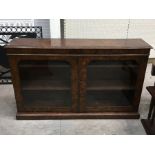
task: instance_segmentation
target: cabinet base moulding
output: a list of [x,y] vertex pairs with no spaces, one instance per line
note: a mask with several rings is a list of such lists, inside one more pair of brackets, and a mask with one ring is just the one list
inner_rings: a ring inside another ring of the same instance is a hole
[[140,116],[139,113],[135,112],[123,113],[125,112],[112,112],[96,113],[33,113],[35,112],[31,113],[30,112],[26,113],[25,112],[23,113],[17,113],[16,118],[18,120],[40,120],[45,119],[43,120],[52,119],[139,119]]

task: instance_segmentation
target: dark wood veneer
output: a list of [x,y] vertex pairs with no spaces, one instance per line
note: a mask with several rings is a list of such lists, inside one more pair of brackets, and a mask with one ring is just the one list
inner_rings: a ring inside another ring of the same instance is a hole
[[149,54],[151,46],[141,39],[15,39],[5,47],[10,63],[13,83],[17,107],[17,119],[50,119],[99,118],[139,118],[138,110],[145,73]]
[[[8,44],[7,48],[17,48],[36,49],[94,49],[116,49],[148,49],[152,48],[151,46],[141,39],[28,39],[22,38],[24,39],[15,39],[10,43]],[[52,51],[51,52],[52,54]]]

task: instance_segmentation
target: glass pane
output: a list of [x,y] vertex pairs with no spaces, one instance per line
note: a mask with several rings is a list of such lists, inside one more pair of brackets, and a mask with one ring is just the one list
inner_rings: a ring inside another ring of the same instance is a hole
[[88,69],[87,76],[87,93],[86,100],[87,100],[86,104],[91,107],[94,106],[127,106],[131,104],[134,96],[134,91],[137,77],[137,73],[138,65],[133,61],[92,61],[88,66],[87,71]]
[[23,98],[24,100],[24,106],[28,106],[40,108],[38,107],[44,107],[44,108],[49,106],[58,107],[66,107],[71,106],[71,67],[69,63],[62,61],[21,61],[19,64],[19,69],[21,81]]

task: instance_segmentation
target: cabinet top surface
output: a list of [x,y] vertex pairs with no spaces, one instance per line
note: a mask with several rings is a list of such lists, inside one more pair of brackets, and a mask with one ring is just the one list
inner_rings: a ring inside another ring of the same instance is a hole
[[16,48],[29,49],[151,49],[152,47],[142,39],[35,39],[22,38],[18,39],[14,39],[5,47],[8,48],[13,48],[18,49]]

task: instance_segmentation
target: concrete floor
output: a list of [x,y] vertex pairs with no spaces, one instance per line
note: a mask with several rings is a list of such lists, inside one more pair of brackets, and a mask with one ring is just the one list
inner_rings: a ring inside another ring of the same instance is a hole
[[[67,134],[74,135],[96,135],[94,134],[101,135],[105,134],[120,135],[141,135],[145,134],[145,132],[141,124],[140,120],[124,120],[126,119],[118,120],[107,119],[79,120],[27,120],[29,121],[23,120],[17,120],[15,119],[16,111],[15,101],[13,89],[12,85],[0,85],[0,134],[3,135],[26,135],[28,134],[37,135],[41,134],[46,135],[69,135]],[[147,92],[145,88],[149,85],[153,85],[155,80],[155,77],[152,77],[150,73],[151,71],[151,64],[148,65],[144,84],[144,88],[142,94],[140,106],[139,111],[141,115],[141,118],[146,118],[147,116],[150,100],[150,96],[148,92]]]

